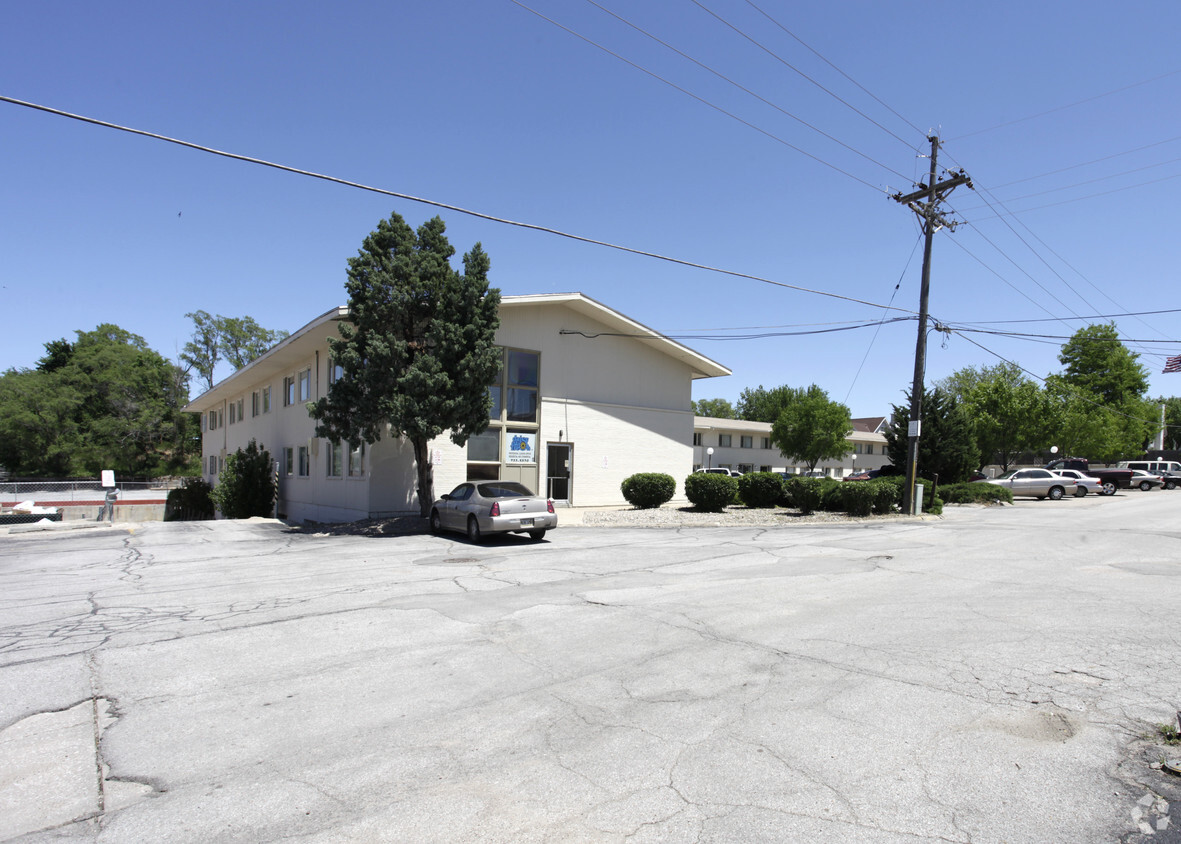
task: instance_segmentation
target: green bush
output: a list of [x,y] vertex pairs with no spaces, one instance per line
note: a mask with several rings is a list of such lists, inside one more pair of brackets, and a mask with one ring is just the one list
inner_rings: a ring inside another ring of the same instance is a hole
[[821,479],[801,476],[792,476],[786,480],[785,487],[787,491],[785,497],[788,506],[798,509],[802,515],[808,515],[820,508],[822,499],[822,486]]
[[816,479],[820,482],[821,499],[820,510],[827,512],[845,512],[841,489],[843,482],[828,477]]
[[996,485],[983,482],[967,482],[939,487],[939,493],[945,502],[953,504],[988,503],[999,501],[1006,503],[1012,503],[1012,494],[1009,489]]
[[695,472],[685,479],[685,490],[688,500],[699,509],[709,512],[719,512],[734,501],[738,493],[738,485],[737,480],[726,475],[713,473]]
[[781,501],[784,495],[784,480],[781,474],[770,472],[747,473],[738,479],[738,493],[741,500],[746,506],[754,508],[773,508]]
[[625,479],[621,484],[621,491],[625,499],[636,508],[643,509],[657,508],[671,499],[676,492],[676,482],[672,476],[661,473],[637,473]]
[[892,513],[901,500],[901,487],[893,483],[875,480],[866,482],[874,491],[872,510],[875,515],[884,515]]
[[214,517],[215,509],[211,494],[212,486],[201,477],[186,477],[180,487],[170,490],[167,497],[164,516],[164,521],[210,520]]
[[264,449],[260,449],[252,438],[245,450],[241,449],[227,456],[224,467],[212,492],[212,500],[224,517],[230,519],[271,516],[277,496],[276,478],[269,453]]
[[876,489],[866,482],[842,482],[839,487],[840,497],[844,512],[851,516],[862,517],[872,515]]

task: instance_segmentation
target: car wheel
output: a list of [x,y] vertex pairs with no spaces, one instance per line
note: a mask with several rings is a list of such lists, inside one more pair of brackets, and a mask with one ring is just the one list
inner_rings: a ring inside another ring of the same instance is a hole
[[1113,496],[1116,492],[1116,483],[1109,481],[1102,483],[1102,494],[1106,496]]
[[546,534],[547,530],[545,527],[540,529],[531,530],[528,532],[530,537],[533,541],[541,541]]
[[1146,492],[1152,489],[1152,485],[1149,481],[1142,481],[1139,486],[1140,490]]
[[1075,493],[1075,497],[1083,497],[1087,494],[1088,490],[1085,486],[1078,486]]
[[1168,490],[1172,490],[1176,489],[1177,484],[1172,481],[1167,481],[1164,486],[1164,489]]
[[442,531],[441,524],[441,520],[440,515],[437,509],[433,509],[430,516],[430,530],[432,534],[438,534]]
[[1049,494],[1049,498],[1054,501],[1061,500],[1064,496],[1064,488],[1058,486],[1050,487]]
[[467,537],[471,543],[480,543],[482,539],[482,533],[476,517],[470,515],[467,524]]

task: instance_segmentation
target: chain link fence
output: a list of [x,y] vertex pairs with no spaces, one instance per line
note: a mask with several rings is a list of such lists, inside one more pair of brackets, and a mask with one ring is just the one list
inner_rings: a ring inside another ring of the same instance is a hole
[[[98,478],[76,478],[72,479],[17,479],[0,481],[0,524],[16,524],[43,520],[60,521],[63,517],[63,511],[70,511],[66,518],[78,518],[84,510],[88,518],[92,508],[101,508],[106,504],[107,490]],[[180,487],[184,478],[162,478],[158,479],[116,479],[116,500],[119,505],[162,505],[170,490]]]

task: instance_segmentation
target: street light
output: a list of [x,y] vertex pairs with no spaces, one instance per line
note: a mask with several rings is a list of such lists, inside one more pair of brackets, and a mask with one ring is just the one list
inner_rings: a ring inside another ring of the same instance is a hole
[[706,449],[707,459],[707,469],[712,467],[712,456],[714,452],[713,446]]

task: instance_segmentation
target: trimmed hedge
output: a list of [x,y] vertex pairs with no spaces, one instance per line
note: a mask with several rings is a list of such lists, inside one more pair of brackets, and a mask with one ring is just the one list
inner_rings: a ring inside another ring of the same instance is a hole
[[822,484],[821,479],[801,476],[793,476],[786,479],[785,488],[785,503],[789,506],[798,509],[802,515],[809,515],[821,507],[822,499]]
[[637,473],[625,479],[621,484],[621,491],[625,499],[636,508],[643,509],[650,509],[657,508],[671,499],[676,492],[676,482],[672,476],[661,473]]
[[736,479],[722,474],[698,472],[689,475],[685,481],[685,490],[688,500],[699,509],[709,512],[719,512],[735,501],[738,491],[738,483]]
[[753,508],[774,508],[783,499],[785,490],[784,485],[784,479],[781,474],[770,472],[747,473],[738,479],[738,493],[741,500],[746,506]]
[[979,503],[990,503],[998,501],[1013,504],[1012,492],[1008,489],[997,485],[984,482],[964,482],[939,487],[939,495],[948,503],[958,504]]

